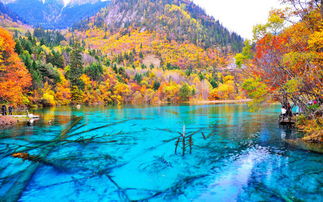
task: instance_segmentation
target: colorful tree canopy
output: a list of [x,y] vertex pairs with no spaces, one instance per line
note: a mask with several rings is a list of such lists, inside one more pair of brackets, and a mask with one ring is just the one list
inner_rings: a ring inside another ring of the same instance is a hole
[[[318,1],[305,1],[301,4],[294,1],[283,1],[292,5],[294,9],[287,9],[286,11],[276,10],[271,12],[268,21],[265,25],[257,25],[254,30],[255,42],[255,54],[253,59],[248,66],[249,76],[258,78],[256,82],[263,82],[267,87],[268,92],[276,97],[283,103],[290,101],[301,107],[304,111],[313,112],[318,109],[309,108],[305,105],[312,100],[322,101],[323,77],[323,69],[322,38],[323,24],[322,17],[320,13],[320,5]],[[286,27],[285,21],[291,21],[298,16],[300,20]]]
[[23,104],[23,102],[27,102],[23,94],[27,88],[31,86],[31,77],[28,71],[22,62],[17,53],[14,52],[15,47],[15,43],[10,33],[4,29],[0,27],[0,102],[8,102],[14,104],[14,105]]

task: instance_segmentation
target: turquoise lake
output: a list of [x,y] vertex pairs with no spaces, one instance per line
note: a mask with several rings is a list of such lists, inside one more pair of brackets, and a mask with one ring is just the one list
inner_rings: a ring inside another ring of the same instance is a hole
[[[112,107],[83,107],[79,110],[66,107],[34,111],[41,116],[41,120],[30,127],[22,126],[1,130],[0,135],[0,201],[10,201],[17,197],[22,201],[130,201],[134,200],[153,201],[282,201],[323,201],[323,155],[288,145],[284,140],[298,135],[295,130],[278,126],[279,105],[269,106],[264,112],[250,113],[247,105],[227,104],[221,105],[138,106]],[[19,152],[28,153],[36,161],[31,161],[14,158],[10,155]]]

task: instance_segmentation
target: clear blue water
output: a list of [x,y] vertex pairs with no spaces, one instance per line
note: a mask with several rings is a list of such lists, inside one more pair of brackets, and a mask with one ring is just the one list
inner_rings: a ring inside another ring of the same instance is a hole
[[[246,105],[199,105],[195,106],[185,106],[86,108],[80,110],[68,108],[56,108],[35,112],[43,118],[32,127],[17,127],[0,131],[0,196],[2,200],[10,200],[8,193],[19,193],[19,201],[121,201],[138,200],[161,201],[323,201],[323,155],[303,150],[289,145],[283,141],[284,138],[296,135],[294,130],[279,127],[277,121],[280,106],[273,106],[260,113],[250,113]],[[16,152],[26,152],[31,155],[41,157],[40,163],[14,158],[9,155]],[[58,136],[78,117],[83,117],[63,138]],[[15,184],[19,180],[23,179],[27,172],[30,176],[20,191]],[[185,144],[186,148],[183,156],[183,143],[181,137],[175,154],[176,143],[185,129],[186,138]],[[32,170],[33,165],[36,169]]]

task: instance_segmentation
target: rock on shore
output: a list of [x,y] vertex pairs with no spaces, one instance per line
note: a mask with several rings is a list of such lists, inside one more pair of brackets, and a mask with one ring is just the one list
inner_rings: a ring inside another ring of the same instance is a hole
[[12,126],[17,124],[19,121],[16,119],[9,116],[0,116],[0,127]]

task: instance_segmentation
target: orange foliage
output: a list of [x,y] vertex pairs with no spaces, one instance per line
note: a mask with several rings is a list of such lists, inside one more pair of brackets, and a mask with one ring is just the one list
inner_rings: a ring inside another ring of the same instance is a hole
[[61,82],[57,84],[56,88],[56,92],[55,97],[59,105],[66,105],[70,104],[72,95],[71,96],[70,84],[66,78],[65,79],[64,75],[62,71],[59,72]]
[[24,98],[23,94],[28,87],[31,86],[31,77],[28,71],[18,56],[14,51],[15,43],[12,37],[9,32],[2,28],[0,28],[0,101],[5,102],[9,102],[15,105],[19,105],[24,104]]

